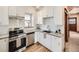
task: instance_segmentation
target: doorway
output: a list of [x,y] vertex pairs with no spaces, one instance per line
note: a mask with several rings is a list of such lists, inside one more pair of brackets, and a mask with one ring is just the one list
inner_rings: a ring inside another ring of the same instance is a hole
[[77,17],[71,17],[69,18],[68,19],[68,23],[67,21],[68,25],[68,29],[69,27],[68,34],[69,32],[68,42],[66,44],[66,51],[69,52],[78,52],[79,50],[79,42],[78,44],[79,40],[79,33],[77,33]]
[[[73,16],[68,15],[65,11],[65,51],[68,52],[79,52],[79,33],[77,31],[77,20],[78,20],[76,16],[73,15]],[[68,19],[68,17],[69,17],[69,18]]]
[[75,17],[71,17],[73,18],[68,18],[68,21],[69,31],[75,31],[76,33],[77,29],[77,18]]

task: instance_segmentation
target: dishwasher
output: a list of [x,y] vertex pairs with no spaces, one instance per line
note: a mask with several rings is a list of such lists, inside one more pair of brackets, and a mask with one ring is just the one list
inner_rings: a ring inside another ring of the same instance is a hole
[[34,44],[34,32],[29,32],[31,33],[27,33],[27,38],[26,43],[27,47],[33,44]]

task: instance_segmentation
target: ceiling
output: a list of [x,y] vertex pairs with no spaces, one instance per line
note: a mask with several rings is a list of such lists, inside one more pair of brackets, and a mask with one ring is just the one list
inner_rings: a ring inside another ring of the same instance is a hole
[[67,6],[68,11],[69,9],[69,14],[79,14],[79,6]]
[[[69,14],[79,14],[79,6],[67,6],[67,11],[68,9]],[[44,7],[42,6],[33,6],[37,12],[38,11],[40,10]]]
[[37,12],[38,11],[40,10],[44,7],[42,6],[33,6]]

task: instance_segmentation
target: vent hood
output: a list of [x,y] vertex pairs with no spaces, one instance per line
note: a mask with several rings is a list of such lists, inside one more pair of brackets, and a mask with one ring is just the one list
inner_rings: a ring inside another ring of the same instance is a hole
[[9,19],[17,19],[21,20],[25,19],[25,17],[19,16],[9,16]]

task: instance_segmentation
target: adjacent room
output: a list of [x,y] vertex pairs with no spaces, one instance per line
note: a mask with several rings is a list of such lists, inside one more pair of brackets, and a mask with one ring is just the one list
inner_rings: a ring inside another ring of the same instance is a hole
[[67,34],[68,34],[67,36],[68,40],[67,38],[67,43],[66,46],[67,44],[66,48],[68,49],[65,49],[69,52],[79,52],[79,6],[68,6],[67,9]]

